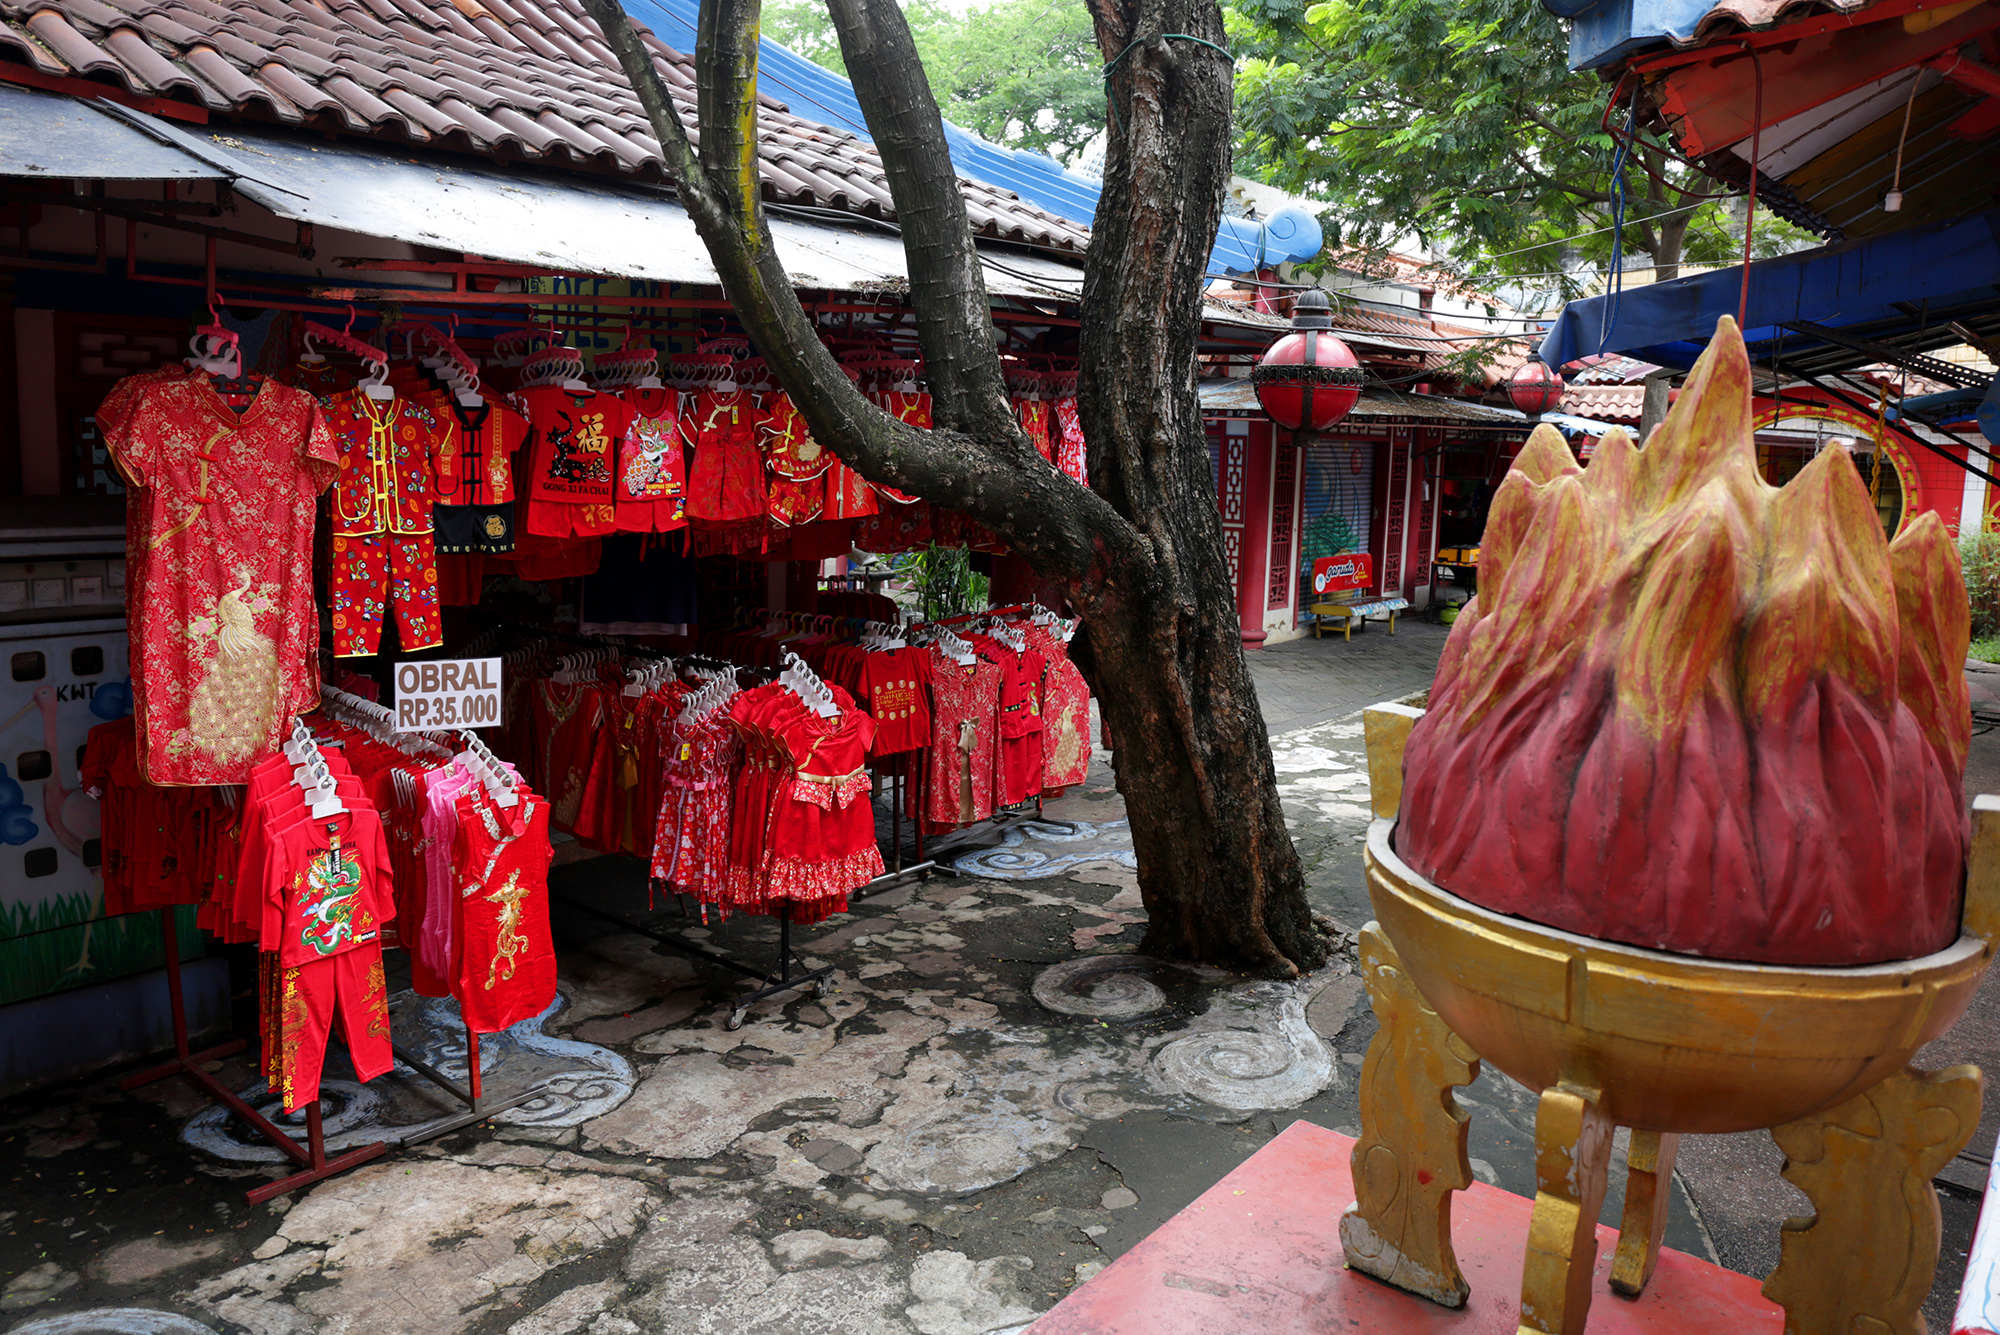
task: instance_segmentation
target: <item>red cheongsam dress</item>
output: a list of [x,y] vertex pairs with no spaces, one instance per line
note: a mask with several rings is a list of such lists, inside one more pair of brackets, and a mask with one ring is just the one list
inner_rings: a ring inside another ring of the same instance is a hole
[[[876,396],[877,401],[886,413],[897,420],[928,430],[933,422],[931,397],[926,393],[891,391]],[[883,499],[900,504],[913,504],[919,499],[878,483],[872,484]]]
[[714,523],[735,523],[762,519],[767,508],[763,463],[757,442],[757,406],[751,393],[741,389],[722,393],[704,389],[696,395],[692,415],[695,451],[686,518]]
[[466,1023],[474,1032],[495,1033],[545,1010],[556,995],[556,965],[549,922],[547,879],[550,856],[547,800],[524,792],[513,807],[502,806],[481,787],[475,786],[457,796],[458,826],[453,861],[459,921],[454,935],[456,994]]
[[1086,443],[1080,423],[1077,401],[1073,396],[1055,400],[1053,434],[1055,442],[1055,455],[1053,461],[1061,472],[1080,484],[1088,487]]
[[810,434],[803,418],[787,394],[780,392],[764,396],[759,430],[762,452],[770,472],[767,513],[776,524],[791,527],[814,522],[822,518],[827,494],[824,479],[834,458]]
[[1088,724],[1090,695],[1080,670],[1067,658],[1066,647],[1043,627],[1029,627],[1026,633],[1030,644],[1041,653],[1045,663],[1042,684],[1043,748],[1042,795],[1057,797],[1067,788],[1083,781],[1087,775],[1091,754]]
[[1000,677],[999,667],[975,656],[973,663],[963,667],[934,646],[931,666],[933,740],[929,751],[922,816],[933,831],[944,831],[993,815]]
[[1048,402],[1037,398],[1023,398],[1014,400],[1017,419],[1037,450],[1045,460],[1053,458],[1053,447],[1051,439],[1051,420]]
[[317,496],[338,474],[339,458],[317,401],[305,392],[264,380],[240,413],[221,398],[206,375],[148,379],[115,410],[105,444],[134,493],[127,506],[128,544],[139,579],[127,590],[140,770],[149,783],[172,786],[243,783],[256,760],[277,750],[294,715],[318,707],[318,613],[310,573]]

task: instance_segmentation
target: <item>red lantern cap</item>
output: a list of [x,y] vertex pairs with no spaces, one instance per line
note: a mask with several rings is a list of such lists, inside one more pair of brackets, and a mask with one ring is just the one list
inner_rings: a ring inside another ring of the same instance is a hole
[[1331,333],[1331,308],[1325,292],[1310,288],[1298,295],[1292,320],[1296,332],[1273,345],[1252,371],[1251,380],[1261,406],[1274,423],[1292,430],[1324,431],[1342,420],[1357,402],[1365,374],[1348,346]]
[[1510,401],[1516,409],[1532,416],[1552,411],[1558,407],[1566,388],[1564,379],[1540,360],[1529,360],[1516,369],[1507,383],[1507,391]]

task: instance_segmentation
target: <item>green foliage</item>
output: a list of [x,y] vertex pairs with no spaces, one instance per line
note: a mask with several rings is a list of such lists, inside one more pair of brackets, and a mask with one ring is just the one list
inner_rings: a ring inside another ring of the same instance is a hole
[[[904,13],[944,118],[1007,146],[1071,159],[1103,128],[1105,112],[1100,60],[1087,8],[1081,0],[997,0],[957,15],[936,0],[905,0]],[[830,70],[846,74],[837,37],[822,0],[786,0],[763,9],[762,33]],[[769,92],[783,101],[786,90],[772,87]],[[793,109],[812,117],[810,105]]]
[[985,608],[989,603],[989,577],[971,570],[968,549],[933,545],[925,549],[893,555],[890,559],[892,568],[908,582],[916,597],[916,610],[924,620],[935,621]]
[[[1328,201],[1341,244],[1379,249],[1413,233],[1473,284],[1489,288],[1509,281],[1563,300],[1580,294],[1609,260],[1611,232],[1563,240],[1611,224],[1613,138],[1599,127],[1609,89],[1594,75],[1568,72],[1565,26],[1533,0],[1226,0],[1230,43],[1237,53],[1238,169],[1285,189]],[[1664,157],[1659,140],[1641,133],[1646,147],[1631,154],[1624,172],[1628,201],[1623,249],[1667,262],[1731,263],[1741,250],[1740,214],[1730,202],[1701,200],[1719,186]],[[1779,254],[1811,238],[1760,212],[1759,251]]]
[[2000,532],[1983,531],[1961,535],[1960,552],[1963,575],[1970,606],[1971,635],[1975,641],[2000,636]]

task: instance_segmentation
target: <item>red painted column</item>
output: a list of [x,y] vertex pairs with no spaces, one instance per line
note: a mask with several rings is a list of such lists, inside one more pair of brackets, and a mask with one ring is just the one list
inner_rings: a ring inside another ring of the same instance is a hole
[[1265,562],[1269,551],[1272,484],[1273,429],[1268,422],[1251,422],[1245,452],[1242,548],[1238,566],[1238,600],[1242,639],[1246,649],[1260,649],[1268,635],[1264,629],[1266,579]]

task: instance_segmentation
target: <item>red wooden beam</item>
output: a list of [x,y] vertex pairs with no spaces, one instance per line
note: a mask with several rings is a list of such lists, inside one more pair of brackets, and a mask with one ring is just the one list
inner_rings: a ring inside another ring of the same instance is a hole
[[1764,61],[1763,124],[1767,128],[1882,78],[1931,60],[2000,26],[2000,10],[1984,4],[1936,26],[1912,34],[1899,22],[1882,21],[1773,44],[1769,39],[1791,30],[1728,39],[1728,43],[1679,54],[1697,58],[1650,83],[1656,105],[1675,125],[1684,153],[1698,159],[1750,137],[1756,92],[1750,55],[1739,43],[1749,40]]
[[198,124],[208,124],[210,114],[203,108],[171,100],[139,96],[112,85],[77,77],[51,75],[14,62],[0,61],[0,80],[85,99],[100,98],[149,113]]

